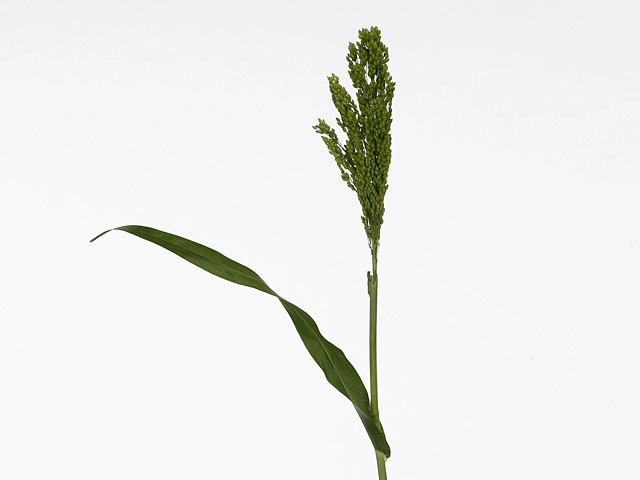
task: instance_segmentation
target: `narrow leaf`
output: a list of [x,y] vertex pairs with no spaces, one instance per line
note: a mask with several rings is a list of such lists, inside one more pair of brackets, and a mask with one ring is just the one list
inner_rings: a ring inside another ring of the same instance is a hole
[[[232,260],[213,249],[181,237],[145,226],[125,226],[112,229],[125,231],[162,247],[210,273],[231,282],[257,289],[278,298],[292,320],[296,329],[309,353],[325,374],[327,381],[352,402],[375,448],[389,458],[390,449],[382,428],[377,426],[372,417],[368,393],[359,375],[342,351],[323,337],[313,319],[304,311],[275,293],[254,271]],[[107,230],[90,241],[92,242],[112,230]]]

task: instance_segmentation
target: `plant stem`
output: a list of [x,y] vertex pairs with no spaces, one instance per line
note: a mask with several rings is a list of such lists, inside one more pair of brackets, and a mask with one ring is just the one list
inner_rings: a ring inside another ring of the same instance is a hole
[[378,470],[378,476],[379,480],[387,480],[386,465],[385,466],[386,459],[383,453],[376,451],[376,458]]
[[[377,299],[378,287],[377,264],[377,245],[374,244],[372,250],[372,271],[368,275],[368,291],[370,298],[370,333],[369,338],[370,370],[371,408],[373,419],[376,425],[381,428],[381,423],[379,419],[377,377]],[[383,453],[376,450],[376,459],[377,463],[379,480],[385,480],[387,479],[385,462],[386,458]]]

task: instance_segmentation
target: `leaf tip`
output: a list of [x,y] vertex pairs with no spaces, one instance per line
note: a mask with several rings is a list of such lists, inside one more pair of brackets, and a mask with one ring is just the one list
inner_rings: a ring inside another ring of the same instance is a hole
[[93,242],[99,238],[112,230],[112,228],[101,233],[90,240],[90,243]]

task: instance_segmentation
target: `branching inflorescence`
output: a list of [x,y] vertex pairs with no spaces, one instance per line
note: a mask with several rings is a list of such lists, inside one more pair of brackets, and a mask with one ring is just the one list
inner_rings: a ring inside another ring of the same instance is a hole
[[384,198],[387,188],[387,177],[391,156],[391,139],[390,130],[392,119],[392,102],[395,86],[389,73],[387,65],[389,59],[388,48],[382,43],[380,31],[377,27],[359,30],[359,40],[356,44],[350,43],[347,58],[350,77],[357,92],[357,105],[343,86],[339,84],[339,79],[335,74],[328,77],[333,102],[341,117],[336,119],[337,123],[347,136],[347,142],[343,145],[339,140],[335,130],[322,119],[318,119],[319,123],[314,128],[322,137],[330,152],[335,158],[342,175],[348,186],[356,192],[362,207],[362,221],[372,250],[378,246],[384,211]]

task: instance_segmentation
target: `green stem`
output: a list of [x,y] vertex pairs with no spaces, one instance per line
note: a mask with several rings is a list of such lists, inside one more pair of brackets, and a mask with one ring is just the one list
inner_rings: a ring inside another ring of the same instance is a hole
[[385,455],[382,453],[378,451],[376,451],[376,458],[378,470],[378,476],[379,480],[387,480],[386,465],[385,466],[386,459]]
[[[373,420],[378,427],[382,428],[379,418],[377,376],[377,299],[378,287],[377,264],[377,245],[374,244],[372,250],[372,272],[369,272],[368,279],[368,290],[370,298],[370,333],[369,337],[370,369],[371,407]],[[379,480],[385,480],[387,479],[385,462],[386,458],[383,453],[376,451],[376,459],[377,463]]]

